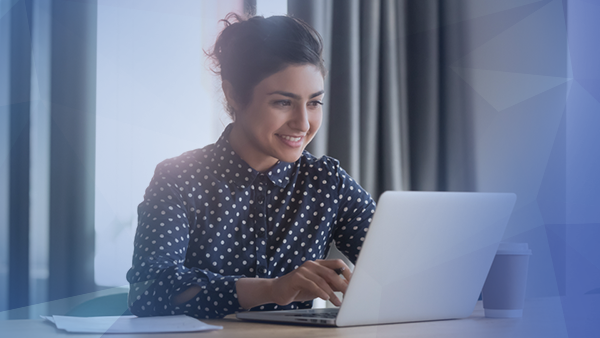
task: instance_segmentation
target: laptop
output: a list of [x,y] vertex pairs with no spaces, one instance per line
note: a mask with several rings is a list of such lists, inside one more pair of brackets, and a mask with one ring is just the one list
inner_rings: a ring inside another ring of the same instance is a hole
[[381,195],[374,215],[341,306],[337,308],[267,311],[251,311],[238,313],[237,318],[247,320],[345,327],[350,326],[467,318],[473,311],[516,201],[516,196],[511,193],[423,192],[388,191]]

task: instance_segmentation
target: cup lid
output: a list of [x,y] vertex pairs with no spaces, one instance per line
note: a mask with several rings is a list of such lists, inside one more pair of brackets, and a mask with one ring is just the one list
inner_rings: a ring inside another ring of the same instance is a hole
[[505,242],[501,242],[498,247],[497,254],[514,255],[531,255],[532,251],[528,248],[528,243],[519,243]]

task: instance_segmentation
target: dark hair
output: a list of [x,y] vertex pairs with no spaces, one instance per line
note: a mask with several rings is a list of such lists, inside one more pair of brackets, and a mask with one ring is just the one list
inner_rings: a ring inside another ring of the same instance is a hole
[[[214,64],[213,71],[221,76],[222,80],[231,83],[234,94],[234,98],[243,108],[251,102],[254,87],[261,81],[269,76],[278,72],[291,65],[313,64],[325,76],[326,70],[322,57],[323,42],[317,31],[299,19],[286,16],[273,16],[266,18],[259,16],[255,16],[246,20],[234,13],[230,13],[223,21],[227,25],[217,38],[213,51],[207,55],[213,59]],[[228,107],[231,118],[236,117],[232,107]]]

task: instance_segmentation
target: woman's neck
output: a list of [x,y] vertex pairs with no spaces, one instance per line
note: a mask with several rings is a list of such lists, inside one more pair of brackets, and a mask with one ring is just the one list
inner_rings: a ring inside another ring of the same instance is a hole
[[278,159],[259,152],[256,148],[252,146],[252,141],[245,134],[242,128],[234,123],[228,138],[230,144],[235,152],[253,169],[260,172],[265,172],[279,162]]

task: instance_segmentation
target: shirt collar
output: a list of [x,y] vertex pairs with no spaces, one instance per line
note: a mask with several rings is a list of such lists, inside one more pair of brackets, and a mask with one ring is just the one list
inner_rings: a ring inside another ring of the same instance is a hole
[[260,176],[266,177],[275,185],[282,188],[286,187],[290,183],[293,172],[298,168],[298,161],[295,163],[290,163],[279,161],[271,168],[263,173],[257,171],[252,168],[234,151],[229,142],[229,136],[234,124],[229,124],[225,129],[213,148],[213,155],[210,160],[209,166],[211,166],[215,174],[220,172],[220,177],[228,181],[227,182],[243,189],[252,184],[255,179]]

